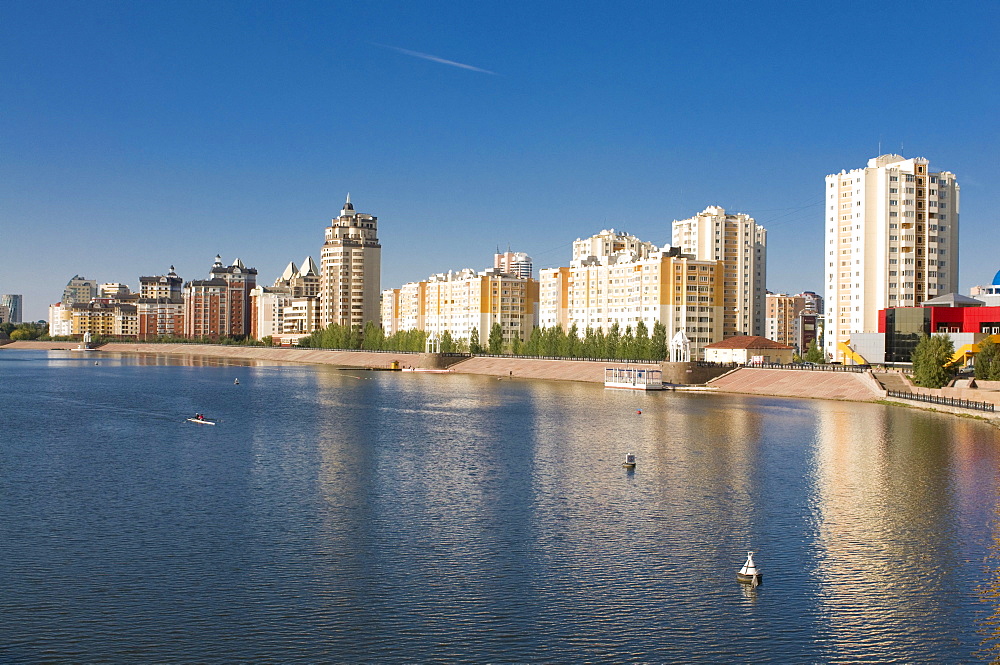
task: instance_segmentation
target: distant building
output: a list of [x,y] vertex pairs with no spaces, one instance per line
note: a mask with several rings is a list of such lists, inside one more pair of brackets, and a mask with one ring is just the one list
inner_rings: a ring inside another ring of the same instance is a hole
[[639,260],[647,258],[652,254],[659,252],[660,248],[651,242],[641,240],[635,236],[612,229],[600,232],[588,238],[574,240],[572,247],[572,265],[594,264],[607,263],[615,257],[627,255]]
[[520,252],[512,252],[508,250],[506,253],[496,253],[494,257],[494,268],[502,272],[508,273],[523,278],[531,278],[533,274],[532,260],[526,253]]
[[89,303],[93,298],[97,297],[98,291],[96,282],[77,275],[75,275],[68,283],[64,290],[61,303],[66,306],[78,303]]
[[174,301],[181,301],[183,297],[183,280],[176,275],[174,267],[171,264],[169,272],[165,275],[155,276],[141,276],[139,279],[141,298],[165,298]]
[[380,271],[381,249],[377,235],[377,216],[355,212],[348,193],[346,202],[338,218],[334,218],[326,229],[320,259],[320,326],[324,328],[332,323],[362,329],[368,321],[380,322]]
[[650,334],[658,321],[665,326],[668,340],[683,329],[690,340],[693,358],[700,359],[703,347],[722,338],[722,298],[723,262],[715,260],[697,260],[680,252],[678,248],[661,248],[632,236],[610,230],[574,243],[574,257],[570,266],[544,269],[539,271],[539,326],[545,328],[560,326],[568,332],[574,325],[582,336],[588,327],[608,332],[616,323],[623,333],[627,327],[634,331],[641,321]]
[[469,340],[474,328],[484,346],[494,323],[500,324],[504,342],[509,343],[516,337],[525,342],[536,324],[538,301],[538,284],[534,279],[521,277],[494,268],[479,272],[469,269],[433,275],[424,281],[405,284],[400,289],[389,289],[382,292],[382,325],[387,335],[406,330],[420,330],[440,336],[447,332],[456,340]]
[[695,259],[722,261],[724,265],[722,334],[723,338],[735,335],[761,335],[765,334],[767,231],[747,214],[728,214],[720,206],[710,206],[690,219],[676,220],[672,223],[672,244],[683,254],[692,255]]
[[174,266],[170,266],[170,270],[166,275],[150,276],[140,276],[139,281],[140,291],[136,306],[137,324],[138,328],[137,335],[139,340],[148,340],[160,337],[184,336],[184,316],[183,279],[176,275]]
[[970,291],[970,295],[983,302],[988,306],[1000,306],[1000,270],[998,270],[990,285],[980,286],[973,287]]
[[120,283],[104,283],[99,286],[97,297],[112,300],[131,295],[131,291],[128,285]]
[[256,285],[256,269],[246,267],[239,258],[228,267],[223,265],[221,256],[217,255],[208,280],[193,280],[184,286],[184,324],[186,337],[197,338],[239,337],[250,334],[250,292]]
[[768,292],[766,296],[766,338],[795,347],[797,354],[804,354],[812,340],[816,338],[817,327],[823,306],[823,298],[812,292],[807,291],[796,295],[778,294]]
[[5,307],[7,311],[3,322],[16,323],[21,323],[23,315],[23,300],[22,295],[14,294],[3,294],[0,298],[0,306]]
[[931,172],[927,158],[909,158],[887,153],[869,160],[867,167],[825,176],[825,294],[832,306],[826,317],[824,351],[836,361],[848,361],[847,349],[856,334],[878,332],[879,312],[888,308],[916,307],[926,300],[955,291],[958,283],[959,189],[955,174],[945,171]]
[[312,258],[308,256],[300,268],[291,261],[271,287],[256,286],[251,293],[251,335],[256,339],[271,337],[278,344],[290,343],[320,328],[320,295],[321,285],[320,272]]

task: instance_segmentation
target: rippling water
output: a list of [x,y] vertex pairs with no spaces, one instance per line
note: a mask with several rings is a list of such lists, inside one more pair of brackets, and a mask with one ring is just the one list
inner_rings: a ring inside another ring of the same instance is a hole
[[[639,395],[583,384],[362,371],[310,366],[255,365],[55,352],[0,351],[0,661],[117,663],[348,662],[988,662],[1000,659],[1000,560],[997,545],[998,432],[979,421],[880,405],[672,393]],[[734,580],[749,548],[766,575],[762,586],[748,590]],[[214,428],[183,422],[197,410],[220,421]],[[627,450],[639,457],[634,473],[619,466]]]

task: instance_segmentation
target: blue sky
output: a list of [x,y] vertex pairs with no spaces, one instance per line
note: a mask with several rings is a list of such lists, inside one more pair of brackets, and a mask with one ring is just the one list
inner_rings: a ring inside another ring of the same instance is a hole
[[713,205],[753,215],[769,232],[768,288],[778,291],[822,290],[823,180],[827,174],[864,166],[879,150],[929,158],[932,169],[956,172],[961,186],[961,290],[989,281],[1000,266],[1000,144],[998,140],[1000,3],[966,2],[849,3],[311,2],[62,2],[2,0],[0,15],[0,293],[23,293],[27,318],[43,318],[73,274],[138,287],[138,276],[164,273],[171,264],[185,280],[206,278],[216,252],[259,269],[259,283],[271,284],[288,262],[319,255],[324,229],[350,192],[356,209],[379,216],[383,289],[451,269],[488,267],[497,247],[529,252],[538,268],[568,264],[572,240],[612,227],[660,244],[670,241],[670,223]]

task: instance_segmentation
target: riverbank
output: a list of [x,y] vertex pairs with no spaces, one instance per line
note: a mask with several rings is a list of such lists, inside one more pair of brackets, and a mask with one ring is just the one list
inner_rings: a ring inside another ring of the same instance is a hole
[[[94,352],[166,355],[237,360],[248,362],[279,362],[330,365],[366,369],[388,370],[397,366],[403,369],[430,370],[513,379],[533,379],[603,383],[605,367],[626,367],[630,364],[601,361],[465,356],[401,352],[348,351],[321,349],[192,344],[107,343]],[[707,391],[765,396],[865,402],[887,402],[909,407],[983,418],[1000,427],[1000,413],[978,411],[945,405],[917,402],[888,396],[887,389],[902,389],[908,392],[992,403],[1000,410],[1000,390],[992,389],[977,390],[950,388],[934,390],[916,387],[895,373],[809,371],[784,369],[739,368],[702,383],[681,384],[676,378],[677,389],[696,388]],[[73,350],[80,345],[75,342],[16,341],[3,345],[0,349]],[[666,378],[669,363],[663,363]]]

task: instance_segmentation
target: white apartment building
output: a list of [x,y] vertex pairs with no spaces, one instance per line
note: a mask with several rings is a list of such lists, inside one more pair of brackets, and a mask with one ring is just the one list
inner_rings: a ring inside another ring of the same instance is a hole
[[379,322],[380,318],[380,270],[381,248],[377,236],[377,216],[355,212],[349,195],[339,217],[331,220],[331,225],[325,229],[325,242],[321,249],[320,274],[320,326],[324,328],[332,323],[361,328],[369,321]]
[[849,345],[852,333],[877,333],[879,310],[891,307],[914,307],[929,299],[957,291],[958,263],[959,188],[954,174],[946,171],[930,172],[928,159],[886,154],[869,160],[866,168],[826,176],[825,199],[825,276],[827,308],[824,351],[835,360],[845,361],[849,358],[840,344]]
[[723,337],[738,335],[764,335],[766,331],[766,230],[751,217],[743,213],[729,214],[720,206],[708,206],[705,210],[688,219],[672,221],[672,244],[683,254],[688,254],[699,260],[721,260],[725,266],[723,288]]
[[523,252],[514,252],[509,251],[502,253],[497,252],[494,256],[494,268],[503,272],[513,274],[519,277],[526,278],[531,278],[533,275],[533,266],[531,257]]
[[[582,334],[588,327],[608,332],[616,322],[623,332],[628,326],[635,330],[641,320],[650,332],[658,321],[666,327],[668,339],[683,329],[690,340],[693,359],[702,358],[704,345],[722,340],[722,289],[723,264],[719,261],[702,261],[681,255],[676,248],[655,249],[652,244],[621,236],[622,244],[605,244],[597,239],[609,233],[603,231],[590,242],[573,243],[576,257],[569,267],[542,269],[539,274],[539,325],[544,328],[560,326],[566,331],[575,325]],[[601,252],[612,251],[621,246],[617,253],[594,256],[575,249],[589,247]]]
[[486,345],[493,323],[499,323],[506,344],[517,337],[525,342],[536,324],[538,297],[538,283],[533,279],[521,277],[495,269],[478,272],[471,269],[431,275],[426,281],[405,284],[399,289],[389,289],[382,292],[382,326],[388,336],[402,330],[421,330],[441,336],[447,330],[454,339],[469,339],[473,328],[477,330],[481,344]]
[[608,229],[588,238],[574,240],[572,248],[572,264],[588,261],[592,263],[599,262],[605,262],[613,257],[620,255],[629,255],[639,259],[647,258],[652,254],[659,251],[659,247],[651,242],[643,241],[635,236],[613,229]]

